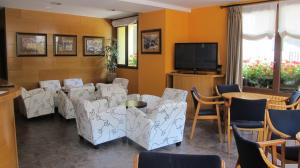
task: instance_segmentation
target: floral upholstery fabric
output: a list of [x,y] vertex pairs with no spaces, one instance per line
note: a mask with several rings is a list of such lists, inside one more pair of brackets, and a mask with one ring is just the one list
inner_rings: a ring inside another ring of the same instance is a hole
[[112,140],[126,136],[126,107],[123,105],[109,108],[107,100],[103,99],[90,102],[91,101],[80,99],[76,99],[74,104],[77,126],[78,134],[90,142],[94,145],[96,145]]
[[127,92],[128,92],[128,88],[129,80],[124,78],[116,78],[113,80],[113,84],[120,84],[121,87]]
[[120,105],[125,103],[127,99],[127,94],[126,92],[120,85],[116,84],[104,84],[100,83],[96,85],[97,89],[96,95],[96,99],[107,99],[108,103],[109,103],[109,107],[112,107]]
[[61,90],[61,85],[59,80],[48,80],[44,81],[40,81],[39,84],[42,89],[43,87],[43,89],[51,92],[54,98],[54,103],[55,107],[58,107],[58,96],[57,91]]
[[54,113],[54,105],[53,96],[51,92],[50,91],[46,91],[40,88],[27,91],[25,88],[21,88],[21,95],[24,101],[24,102],[26,109],[26,113],[24,114],[27,118],[31,118],[49,114]]
[[164,101],[164,103],[160,103],[157,107],[150,112],[145,113],[140,110],[136,108],[130,108],[127,110],[126,127],[126,136],[135,142],[143,147],[148,150],[152,150],[161,147],[177,143],[182,141],[184,129],[187,104],[184,102]]
[[66,119],[71,119],[75,118],[75,112],[72,101],[74,99],[80,99],[91,100],[95,100],[95,96],[93,88],[85,87],[83,88],[71,88],[67,94],[65,92],[61,91],[58,92],[58,102],[59,100],[58,107],[58,112]]
[[64,81],[63,81],[65,89],[76,88],[83,87],[84,84],[83,83],[82,79],[78,78],[74,78],[72,79],[64,79]]
[[186,101],[186,99],[188,92],[180,89],[166,88],[163,94],[162,99],[167,100],[165,99],[169,100],[173,100],[177,102]]

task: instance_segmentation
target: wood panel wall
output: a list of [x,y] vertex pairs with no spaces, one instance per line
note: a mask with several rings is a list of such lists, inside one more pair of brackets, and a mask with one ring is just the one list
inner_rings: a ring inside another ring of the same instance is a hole
[[[82,36],[103,36],[107,39],[111,39],[112,31],[111,25],[108,20],[103,19],[79,16],[33,11],[17,9],[6,9],[6,26],[7,46],[8,80],[14,83],[29,89],[38,87],[38,81],[42,80],[57,79],[62,80],[66,78],[80,77],[86,82],[100,82],[104,80],[105,76],[105,61],[104,57],[89,57],[83,56],[83,45]],[[16,32],[47,33],[48,57],[16,57]],[[53,34],[66,34],[77,35],[77,56],[53,56]]]

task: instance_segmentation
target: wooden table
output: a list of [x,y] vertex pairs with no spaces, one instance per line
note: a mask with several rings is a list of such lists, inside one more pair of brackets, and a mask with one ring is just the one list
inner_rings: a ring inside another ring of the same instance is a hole
[[267,99],[267,100],[271,99],[271,95],[261,94],[256,93],[244,92],[229,92],[231,93],[226,93],[222,94],[222,98],[223,97],[226,99],[230,100],[232,97],[244,99],[254,100],[261,99]]
[[129,100],[127,101],[126,102],[126,106],[127,108],[134,107],[139,108],[143,108],[147,106],[147,103],[143,101]]

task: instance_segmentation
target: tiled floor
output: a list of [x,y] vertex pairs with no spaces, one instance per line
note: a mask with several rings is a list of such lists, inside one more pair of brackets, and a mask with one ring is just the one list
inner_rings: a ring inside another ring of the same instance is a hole
[[[95,149],[85,142],[80,140],[77,134],[75,120],[68,121],[64,119],[57,114],[43,117],[29,120],[19,115],[16,116],[17,136],[19,159],[20,168],[131,168],[132,166],[133,156],[144,150],[132,142],[125,143],[121,139],[106,143],[101,145],[99,149]],[[237,155],[234,144],[233,147],[232,154],[229,155],[226,151],[226,143],[221,144],[218,140],[216,123],[210,122],[203,122],[197,125],[197,130],[193,140],[189,140],[188,136],[191,128],[191,123],[189,120],[186,124],[184,141],[181,146],[177,147],[173,145],[155,150],[161,152],[192,154],[216,154],[220,156],[225,160],[227,168],[233,168],[236,161]],[[254,138],[254,135],[249,134],[249,136]]]

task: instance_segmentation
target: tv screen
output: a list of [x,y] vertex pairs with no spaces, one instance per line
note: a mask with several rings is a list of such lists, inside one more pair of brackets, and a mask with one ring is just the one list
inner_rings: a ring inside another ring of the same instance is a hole
[[175,46],[175,69],[182,70],[191,70],[210,71],[214,71],[217,69],[218,61],[218,43],[176,43]]

